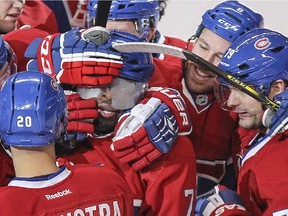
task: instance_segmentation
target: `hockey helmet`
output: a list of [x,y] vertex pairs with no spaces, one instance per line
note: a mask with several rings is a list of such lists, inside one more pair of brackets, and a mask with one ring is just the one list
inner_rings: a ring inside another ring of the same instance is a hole
[[[148,36],[149,30],[152,27],[157,27],[159,19],[160,13],[160,9],[159,5],[158,0],[113,0],[111,5],[108,20],[131,20],[135,21],[135,25],[138,32],[145,38]],[[97,10],[98,0],[89,0],[87,7],[89,11],[88,22],[88,26],[90,27],[95,25],[95,21]]]
[[1,92],[0,93],[0,134],[4,145],[23,147],[35,147],[48,145],[56,141],[64,130],[67,122],[66,105],[66,101],[63,89],[57,84],[55,80],[46,74],[35,71],[26,71],[11,75],[4,84]]
[[262,15],[253,11],[247,7],[241,4],[237,1],[226,1],[219,4],[214,8],[206,11],[202,17],[202,21],[198,28],[196,32],[196,37],[199,37],[205,27],[228,41],[232,42],[247,31],[258,27],[262,27],[264,22]]
[[[224,55],[218,67],[230,74],[237,79],[250,86],[267,96],[270,91],[270,84],[279,79],[286,81],[288,80],[288,38],[277,32],[263,28],[256,28],[246,33],[233,42]],[[225,89],[227,89],[228,83],[222,78],[217,78],[214,89],[218,100],[220,100],[222,104],[228,99],[229,94],[225,93]]]

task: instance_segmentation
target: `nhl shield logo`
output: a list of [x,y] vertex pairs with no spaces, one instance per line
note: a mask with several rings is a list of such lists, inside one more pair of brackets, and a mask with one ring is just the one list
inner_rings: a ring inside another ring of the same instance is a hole
[[197,95],[196,100],[195,101],[197,105],[201,106],[205,106],[208,102],[208,96],[206,95]]

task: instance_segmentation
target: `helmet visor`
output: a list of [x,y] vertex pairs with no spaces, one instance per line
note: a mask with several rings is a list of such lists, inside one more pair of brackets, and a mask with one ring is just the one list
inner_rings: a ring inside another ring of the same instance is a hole
[[82,99],[101,98],[102,94],[106,93],[104,92],[109,92],[111,95],[111,102],[110,102],[112,107],[117,110],[124,110],[129,109],[136,105],[139,101],[146,90],[147,86],[147,83],[133,81],[120,78],[114,78],[112,83],[108,85],[101,87],[85,87],[81,86],[77,87],[77,91],[79,95]]
[[[246,106],[244,105],[246,104],[241,102],[246,99],[244,98],[250,97],[250,96],[237,88],[231,85],[230,85],[221,78],[218,77],[214,78],[214,93],[217,101],[220,105],[222,109],[226,111],[230,111],[238,113],[248,111],[254,109],[251,107]],[[241,107],[241,110],[238,108]],[[242,104],[241,105],[241,106],[238,105]]]

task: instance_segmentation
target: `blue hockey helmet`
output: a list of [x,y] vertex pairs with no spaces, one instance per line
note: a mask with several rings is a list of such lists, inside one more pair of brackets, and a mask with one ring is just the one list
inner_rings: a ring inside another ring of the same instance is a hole
[[[158,0],[113,0],[111,5],[109,14],[108,19],[111,20],[131,20],[135,21],[135,25],[138,32],[145,38],[148,36],[149,31],[151,27],[157,27],[159,19],[160,13],[160,9],[159,5]],[[98,1],[100,0],[89,0],[87,7],[89,11],[88,22],[88,27],[95,26],[95,21],[96,16]]]
[[196,32],[196,37],[199,37],[205,27],[228,41],[232,42],[236,39],[241,35],[250,30],[258,27],[262,27],[264,22],[262,15],[253,11],[247,7],[241,4],[237,1],[226,1],[219,4],[214,8],[206,11],[202,17],[202,21],[198,28]]
[[64,130],[67,122],[66,105],[66,100],[63,89],[59,86],[53,78],[43,73],[36,71],[26,71],[11,75],[4,84],[0,94],[0,134],[4,145],[23,147],[35,147],[48,145],[56,141]]
[[[219,63],[219,68],[230,74],[237,79],[250,86],[251,86],[268,97],[270,90],[270,84],[277,80],[281,79],[287,82],[288,78],[288,38],[277,32],[263,28],[256,28],[246,33],[238,39],[234,41],[223,56],[220,65]],[[223,94],[224,90],[218,90],[214,88],[216,96],[223,102],[225,101]],[[223,86],[229,84],[222,78],[218,78],[219,83]],[[223,95],[219,95],[220,92]]]

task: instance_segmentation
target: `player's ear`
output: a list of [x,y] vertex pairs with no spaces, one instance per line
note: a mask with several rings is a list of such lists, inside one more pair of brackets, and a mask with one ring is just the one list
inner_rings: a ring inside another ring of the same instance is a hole
[[271,85],[270,91],[268,96],[271,100],[276,94],[278,94],[284,91],[286,87],[285,81],[281,79],[274,81]]
[[153,37],[156,31],[156,28],[154,27],[150,27],[149,33],[147,37],[147,40],[150,41]]

